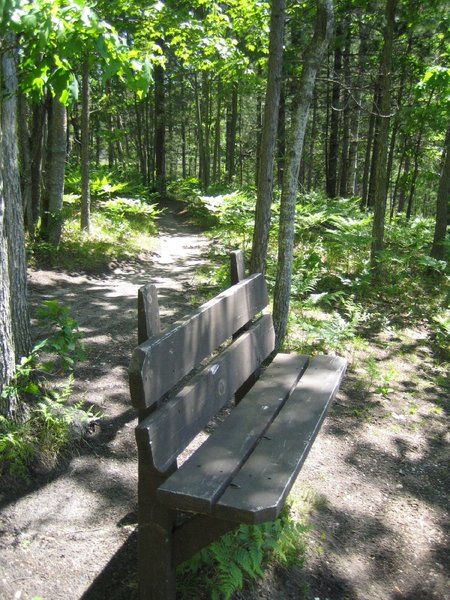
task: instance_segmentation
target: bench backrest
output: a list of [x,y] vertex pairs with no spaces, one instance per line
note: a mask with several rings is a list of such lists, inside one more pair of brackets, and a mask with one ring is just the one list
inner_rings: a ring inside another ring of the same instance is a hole
[[[176,458],[259,367],[274,350],[275,337],[271,315],[265,314],[255,319],[268,304],[267,286],[262,274],[255,274],[232,286],[202,306],[186,318],[178,321],[167,330],[142,342],[134,351],[129,371],[131,398],[133,404],[142,414],[166,396],[170,397],[140,423],[136,431],[137,440],[140,451],[144,449],[156,469],[161,472],[166,471]],[[218,352],[219,347],[232,338],[232,342]],[[185,377],[184,386],[178,391],[174,391]],[[208,361],[205,367],[198,368],[204,361]]]

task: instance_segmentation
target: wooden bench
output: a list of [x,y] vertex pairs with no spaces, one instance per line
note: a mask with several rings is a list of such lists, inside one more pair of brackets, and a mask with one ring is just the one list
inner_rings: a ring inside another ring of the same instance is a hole
[[[188,316],[161,333],[156,288],[149,284],[138,291],[138,346],[134,351],[129,371],[132,404],[139,410],[139,424],[136,430],[139,460],[139,576],[140,598],[166,600],[175,598],[175,567],[240,523],[260,523],[277,517],[320,428],[345,371],[346,361],[336,356],[316,356],[311,358],[295,354],[278,354],[272,359],[275,339],[271,314],[261,314],[268,304],[267,285],[260,273],[244,279],[242,252],[232,253],[232,286]],[[183,464],[177,466],[177,460],[189,444],[233,397],[229,414]]]

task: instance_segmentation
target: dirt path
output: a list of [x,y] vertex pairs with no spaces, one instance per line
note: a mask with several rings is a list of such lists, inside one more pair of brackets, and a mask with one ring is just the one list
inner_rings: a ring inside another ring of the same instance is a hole
[[[100,431],[63,470],[43,482],[11,504],[4,493],[0,518],[0,599],[9,599],[41,597],[47,600],[89,598],[114,598],[117,591],[117,577],[105,576],[114,584],[108,592],[109,582],[94,582],[110,564],[116,575],[122,561],[113,555],[126,556],[129,547],[135,553],[137,461],[133,431],[135,412],[130,405],[126,371],[137,336],[136,300],[138,287],[150,281],[158,285],[162,322],[167,324],[184,315],[187,307],[185,292],[190,289],[195,268],[202,262],[209,242],[169,214],[161,218],[159,237],[149,262],[140,262],[117,269],[110,276],[98,278],[47,271],[30,273],[30,290],[33,304],[38,304],[44,299],[56,298],[71,306],[73,315],[80,325],[88,351],[88,360],[77,372],[75,396],[103,413]],[[127,595],[127,581],[123,581],[119,597],[129,598],[136,581],[130,576],[130,589]]]
[[[160,233],[152,257],[116,268],[109,276],[99,278],[45,271],[31,272],[30,283],[33,304],[54,296],[72,307],[74,316],[81,325],[89,352],[87,360],[78,371],[75,396],[102,411],[101,428],[69,463],[12,502],[5,493],[0,499],[0,599],[41,599],[128,600],[136,599],[136,455],[133,431],[135,414],[129,403],[126,371],[136,336],[136,297],[138,287],[149,280],[158,285],[163,324],[167,325],[187,312],[195,268],[202,263],[209,242],[169,213],[161,219]],[[395,394],[388,399],[362,393],[356,373],[350,372],[293,490],[311,509],[312,524],[306,568],[268,576],[256,589],[238,595],[245,600],[264,598],[271,600],[449,600],[449,434],[446,416],[431,413],[439,391],[432,386],[425,346],[418,340],[415,350],[419,359],[413,374],[400,365],[401,375]],[[406,350],[400,340],[379,340],[379,351],[401,356]],[[412,382],[417,387],[414,414],[404,410]]]

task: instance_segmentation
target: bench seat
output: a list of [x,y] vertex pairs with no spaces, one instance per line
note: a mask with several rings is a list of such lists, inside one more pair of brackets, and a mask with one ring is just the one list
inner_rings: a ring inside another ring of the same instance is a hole
[[342,358],[331,356],[319,356],[311,358],[293,354],[278,354],[250,391],[232,411],[227,418],[183,465],[158,488],[157,496],[162,503],[179,510],[208,514],[239,523],[260,523],[277,517],[318,432],[344,373],[346,363]]

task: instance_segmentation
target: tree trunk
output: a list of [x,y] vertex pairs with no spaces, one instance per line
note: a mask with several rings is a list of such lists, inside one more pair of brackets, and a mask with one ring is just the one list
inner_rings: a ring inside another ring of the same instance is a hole
[[59,245],[62,231],[62,210],[64,186],[65,168],[67,154],[66,145],[67,112],[65,106],[56,98],[51,99],[51,107],[49,121],[49,132],[48,132],[45,195],[46,197],[44,202],[45,210],[43,217],[43,237],[56,247]]
[[203,72],[202,75],[201,87],[199,84],[197,74],[195,74],[194,86],[197,121],[199,156],[199,177],[202,189],[205,191],[208,189],[210,181],[210,168],[209,113],[209,80],[207,72]]
[[405,158],[406,152],[406,144],[404,141],[402,151],[398,163],[398,167],[393,190],[392,195],[391,210],[390,217],[390,221],[392,221],[394,216],[397,203],[398,191],[400,177],[402,170]]
[[33,107],[33,111],[31,141],[31,195],[33,230],[36,228],[41,212],[41,199],[42,175],[45,129],[47,111],[46,103],[43,102]]
[[374,175],[375,181],[374,204],[374,218],[372,232],[372,239],[370,264],[375,276],[379,276],[379,256],[384,244],[384,231],[387,193],[386,176],[386,168],[389,128],[391,104],[391,71],[394,35],[395,15],[397,0],[386,0],[386,19],[383,49],[380,68],[379,84],[380,94],[380,107],[378,139],[378,155]]
[[274,159],[278,121],[281,85],[285,15],[285,0],[272,0],[269,47],[268,74],[261,141],[261,149],[258,166],[258,178],[257,195],[250,267],[250,272],[264,272],[268,243],[271,218],[271,210],[273,186]]
[[146,146],[145,147],[143,127],[142,123],[143,103],[139,103],[136,95],[134,98],[134,105],[136,117],[136,147],[140,173],[143,185],[148,185]]
[[[213,166],[212,170],[213,174],[213,183],[217,183],[220,181],[221,145],[221,124],[222,102],[222,85],[220,77],[217,82],[216,113],[214,127],[214,137],[213,160]],[[184,155],[184,173],[186,170],[185,165],[186,161]]]
[[81,229],[89,234],[90,230],[90,182],[89,163],[90,159],[89,154],[90,130],[90,84],[89,61],[87,55],[83,61],[82,70],[82,97],[81,120],[81,190],[82,194],[81,201]]
[[154,70],[154,76],[155,92],[154,90],[155,107],[154,122],[155,120],[154,139],[156,189],[160,194],[165,195],[166,191],[166,129],[165,84],[165,76],[164,69],[160,66],[156,66]]
[[403,171],[403,181],[400,181],[401,175],[399,178],[399,184],[400,190],[398,196],[399,196],[398,203],[398,213],[405,212],[406,196],[406,179],[409,172],[410,166],[410,157],[409,150],[407,147],[405,141],[405,157]]
[[[9,283],[11,306],[12,331],[16,363],[21,357],[29,355],[31,349],[31,340],[27,293],[27,272],[24,231],[24,223],[20,183],[18,149],[17,114],[17,100],[18,88],[16,66],[16,57],[13,50],[7,50],[3,53],[2,62],[2,78],[3,88],[0,92],[3,97],[1,114],[2,142],[1,148],[3,156],[3,188],[5,208],[7,243],[7,252],[9,267]],[[15,37],[7,35],[6,39],[13,45]]]
[[[281,85],[279,106],[278,121],[277,148],[277,186],[281,187],[282,185],[283,176],[285,160],[286,144],[286,93],[285,86]],[[281,80],[285,80],[283,76]]]
[[278,264],[274,295],[274,324],[276,336],[276,348],[281,350],[286,334],[290,300],[292,273],[295,221],[295,211],[299,171],[309,110],[313,95],[316,77],[333,31],[333,5],[331,0],[318,0],[316,21],[314,35],[304,53],[302,73],[297,91],[297,106],[292,118],[281,198],[280,217],[280,225],[278,241]]
[[346,90],[344,97],[343,123],[342,126],[342,145],[339,184],[339,196],[346,197],[348,193],[348,189],[349,173],[350,169],[349,164],[350,158],[349,154],[350,138],[350,130],[351,122],[350,117],[352,108],[350,95],[351,81],[350,65],[351,39],[349,20],[347,18],[344,23],[344,28],[346,36],[343,57],[343,72]]
[[445,244],[446,240],[448,221],[450,213],[449,209],[450,195],[450,125],[447,131],[445,144],[443,154],[443,161],[437,196],[435,229],[433,242],[431,250],[431,256],[438,260],[445,260],[448,253],[448,249]]
[[367,48],[367,28],[361,24],[359,34],[358,67],[358,71],[353,89],[353,98],[351,101],[351,117],[348,168],[349,168],[348,179],[348,194],[357,196],[359,193],[359,181],[357,177],[358,169],[358,153],[361,109],[360,104],[362,93],[363,75],[365,67]]
[[369,119],[367,138],[364,161],[364,166],[362,182],[361,205],[361,209],[367,208],[368,202],[368,195],[370,170],[372,159],[372,151],[374,143],[375,123],[375,117],[376,103],[374,99],[372,111],[370,114]]
[[307,169],[306,189],[310,192],[313,187],[315,164],[314,156],[315,154],[315,146],[317,134],[317,95],[318,94],[314,93],[313,98],[312,117],[312,121],[309,142],[308,171]]
[[227,180],[228,184],[231,184],[235,175],[235,160],[236,138],[237,130],[238,108],[238,86],[235,82],[232,87],[231,101],[227,111],[226,134],[226,164]]
[[23,93],[19,93],[18,100],[18,111],[19,113],[18,128],[20,143],[21,185],[23,211],[28,232],[32,235],[34,232],[34,226],[32,210],[32,189],[31,166],[31,158],[30,137],[28,125],[28,107],[26,98]]
[[330,131],[328,155],[328,165],[326,181],[326,193],[329,198],[334,198],[337,194],[337,176],[339,141],[339,132],[340,114],[339,110],[340,100],[340,78],[342,66],[342,59],[341,38],[343,31],[342,24],[338,24],[336,28],[336,44],[334,56],[333,81],[331,103],[332,101],[330,124]]
[[[8,251],[8,242],[5,209],[5,200],[2,174],[5,169],[2,152],[0,155],[0,279],[1,283],[0,288],[0,399],[3,388],[10,383],[15,371],[15,362],[13,338],[11,320],[11,306],[9,276]],[[9,402],[0,400],[0,413],[11,419],[12,408]],[[2,145],[2,132],[0,123],[0,145]]]

